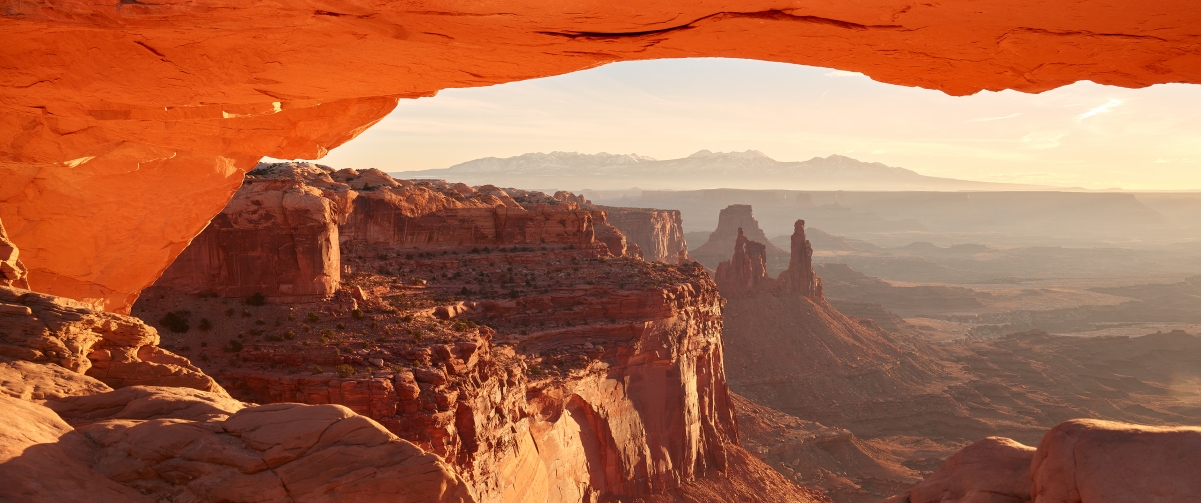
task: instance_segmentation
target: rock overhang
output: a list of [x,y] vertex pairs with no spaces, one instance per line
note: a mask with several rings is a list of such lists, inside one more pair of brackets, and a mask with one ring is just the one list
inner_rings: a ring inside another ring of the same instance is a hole
[[260,157],[318,158],[386,116],[400,99],[431,95],[441,89],[479,86],[566,73],[618,61],[686,57],[736,57],[820,66],[860,72],[881,82],[938,89],[955,96],[1000,89],[1040,92],[1080,80],[1130,87],[1201,80],[1201,4],[1182,0],[1159,2],[1099,1],[1086,4],[1003,0],[922,4],[903,0],[864,0],[853,2],[600,2],[581,4],[529,1],[494,4],[289,0],[268,5],[221,1],[145,3],[73,1],[11,4],[0,15],[6,40],[0,54],[0,177],[0,215],[21,250],[33,289],[93,302],[112,310],[124,311],[225,204]]

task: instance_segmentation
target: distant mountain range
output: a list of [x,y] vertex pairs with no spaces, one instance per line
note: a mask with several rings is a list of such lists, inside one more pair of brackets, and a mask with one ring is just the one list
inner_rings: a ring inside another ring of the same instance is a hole
[[972,181],[926,176],[907,169],[865,162],[839,155],[788,162],[777,161],[756,150],[741,152],[714,152],[702,150],[683,159],[660,160],[635,154],[584,154],[573,152],[530,153],[508,158],[486,157],[439,169],[390,173],[396,178],[409,179],[434,178],[476,185],[485,184],[535,189],[598,190],[620,190],[634,187],[651,190],[688,190],[712,188],[882,191],[965,191],[1046,190],[1054,187]]

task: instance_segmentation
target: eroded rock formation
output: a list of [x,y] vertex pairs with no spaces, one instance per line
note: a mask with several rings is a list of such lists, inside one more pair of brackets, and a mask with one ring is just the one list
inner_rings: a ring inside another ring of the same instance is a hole
[[[335,238],[342,283],[327,296],[266,295],[265,302],[208,296],[239,278],[205,272],[205,268],[238,261],[257,247],[219,246],[223,261],[190,263],[211,288],[199,289],[173,276],[175,265],[135,307],[135,314],[159,323],[175,349],[190,354],[238,399],[256,403],[338,404],[378,422],[394,434],[448,460],[483,501],[589,501],[702,497],[707,501],[743,501],[769,486],[777,488],[776,502],[821,499],[774,473],[740,448],[724,373],[720,299],[715,285],[696,262],[666,264],[613,255],[613,249],[638,247],[606,221],[608,212],[574,196],[434,182],[393,181],[382,173],[343,171],[308,165],[278,165],[254,171],[247,185],[266,184],[267,191],[244,188],[232,211],[267,207],[254,203],[262,193],[277,194],[280,180],[324,199],[330,211],[311,213],[338,221],[333,233],[293,233],[285,218],[258,218],[258,232],[276,242]],[[212,255],[210,246],[184,252],[183,257]],[[172,328],[166,321],[172,314],[188,321]]]
[[156,500],[239,503],[271,501],[314,501],[347,502],[370,500],[476,502],[470,490],[442,460],[391,434],[380,425],[341,406],[288,404],[249,406],[215,393],[159,387],[133,387],[96,395],[68,397],[41,405],[0,395],[2,431],[0,442],[0,499],[31,502],[83,502],[148,503]]
[[483,186],[478,188],[435,181],[413,182],[393,179],[379,170],[336,170],[311,163],[263,164],[250,173],[232,201],[189,246],[154,285],[186,293],[209,293],[227,297],[249,297],[257,293],[280,300],[331,296],[340,285],[342,269],[340,247],[372,246],[401,251],[408,249],[468,251],[473,248],[513,245],[533,246],[554,245],[589,246],[599,240],[617,257],[627,253],[626,237],[606,221],[606,211],[582,210],[578,202],[552,198],[539,192]]
[[28,289],[28,284],[27,277],[28,273],[24,265],[19,258],[19,251],[15,244],[10,241],[4,229],[2,222],[0,222],[0,286],[7,286]]
[[774,276],[788,267],[790,254],[769,241],[755,219],[750,205],[733,204],[720,211],[718,226],[710,236],[707,242],[691,252],[692,257],[706,266],[716,270],[720,262],[728,259],[740,236],[745,234],[747,240],[763,246],[765,250],[765,263],[767,274]]
[[1125,501],[1192,501],[1201,491],[1201,427],[1157,427],[1088,419],[1078,419],[1062,423],[1049,430],[1035,449],[1006,438],[988,438],[971,445],[954,455],[940,471],[904,494],[890,499],[886,503],[930,503],[952,501],[1067,503]]
[[[224,394],[220,386],[186,359],[161,348],[157,331],[136,318],[98,311],[92,306],[68,299],[0,286],[0,356],[14,372],[23,373],[19,361],[47,365],[90,376],[110,386],[154,385],[187,387]],[[32,397],[63,394],[51,388],[38,390],[36,385],[27,391]],[[23,380],[27,387],[33,380]]]
[[[715,277],[722,294],[728,298],[745,296],[757,293],[771,293],[783,295],[795,295],[824,302],[822,283],[814,271],[812,245],[805,237],[804,220],[796,220],[791,241],[791,257],[787,267],[774,281],[769,275],[767,268],[768,255],[771,245],[749,240],[744,234],[743,228],[738,228],[731,259],[718,264]],[[748,222],[758,228],[752,216]],[[749,205],[745,214],[749,215]],[[712,238],[706,246],[714,242]]]
[[849,4],[697,3],[600,3],[569,7],[564,2],[534,2],[497,9],[491,6],[284,2],[278,4],[71,2],[11,4],[0,18],[7,42],[1,52],[0,177],[0,214],[25,257],[35,289],[122,309],[156,278],[222,208],[261,156],[314,159],[357,135],[391,111],[397,99],[429,95],[441,89],[488,85],[570,72],[620,60],[694,56],[737,57],[817,65],[862,72],[879,81],[938,89],[954,94],[1011,88],[1034,93],[1080,80],[1137,88],[1163,82],[1201,82],[1201,62],[1191,48],[1201,7],[1189,1],[1125,2],[1094,9],[1024,1],[991,0],[971,5],[874,0]]
[[642,259],[673,264],[683,263],[689,259],[687,244],[684,238],[681,212],[677,210],[665,210],[641,208],[603,207],[607,214],[607,221],[622,232],[630,243],[637,245],[642,252]]

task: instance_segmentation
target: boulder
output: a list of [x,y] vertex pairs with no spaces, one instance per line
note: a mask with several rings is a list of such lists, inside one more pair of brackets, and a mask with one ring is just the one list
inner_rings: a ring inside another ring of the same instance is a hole
[[1078,419],[1062,423],[1048,431],[1040,443],[1030,468],[1033,500],[1037,503],[1112,503],[1123,502],[1172,503],[1201,501],[1201,427],[1160,427],[1087,419]]

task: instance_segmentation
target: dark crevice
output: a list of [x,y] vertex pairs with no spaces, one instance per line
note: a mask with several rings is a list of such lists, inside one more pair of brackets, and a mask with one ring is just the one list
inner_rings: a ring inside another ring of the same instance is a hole
[[796,16],[780,10],[768,10],[764,11],[746,13],[736,12],[721,12],[701,17],[685,24],[652,30],[625,32],[567,32],[539,31],[540,34],[570,38],[605,39],[613,39],[646,36],[694,28],[696,24],[713,18],[730,19],[745,18],[769,20],[796,21],[831,26],[843,29],[854,30],[885,29],[905,29],[898,25],[866,25],[815,16]]
[[134,43],[141,46],[157,56],[165,60],[166,56],[152,47],[141,41],[135,41]]

